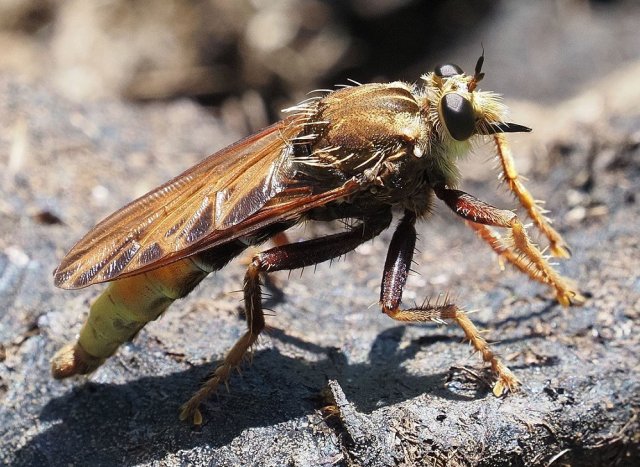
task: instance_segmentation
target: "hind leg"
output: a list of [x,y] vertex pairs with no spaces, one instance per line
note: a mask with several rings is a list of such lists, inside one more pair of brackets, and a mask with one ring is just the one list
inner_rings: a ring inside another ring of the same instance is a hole
[[239,367],[246,353],[256,341],[265,325],[264,315],[261,302],[261,292],[259,275],[261,270],[259,264],[254,260],[248,269],[245,277],[243,291],[244,289],[245,312],[248,329],[238,340],[227,354],[223,361],[215,370],[211,376],[203,385],[181,408],[180,419],[185,420],[191,417],[194,424],[198,425],[202,424],[202,416],[199,409],[201,402],[215,392],[221,382],[226,385],[233,369]]
[[199,409],[200,404],[208,397],[215,392],[221,383],[226,385],[233,369],[239,366],[247,352],[256,341],[265,324],[261,300],[260,274],[274,271],[295,269],[320,263],[338,257],[351,251],[361,244],[376,236],[389,225],[392,216],[389,210],[372,219],[364,219],[362,223],[345,232],[302,242],[278,246],[260,253],[254,257],[246,272],[243,290],[248,330],[234,345],[212,375],[196,393],[181,407],[180,420],[191,418],[194,424],[198,425],[202,423],[202,416]]

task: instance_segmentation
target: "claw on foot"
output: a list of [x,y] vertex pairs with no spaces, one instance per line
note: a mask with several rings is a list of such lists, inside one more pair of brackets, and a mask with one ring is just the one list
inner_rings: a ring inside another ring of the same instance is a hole
[[583,305],[586,301],[586,297],[576,290],[572,289],[559,291],[556,295],[556,300],[564,307],[575,306],[579,306]]
[[513,393],[519,391],[520,383],[509,370],[509,376],[500,375],[497,380],[493,387],[493,393],[495,397],[501,397],[509,393]]
[[521,383],[506,365],[495,357],[492,363],[492,370],[497,377],[497,380],[493,387],[493,395],[500,398],[510,392],[511,393],[517,392]]
[[199,404],[194,406],[188,402],[181,407],[179,417],[181,421],[187,421],[191,419],[192,424],[198,426],[202,425],[203,421],[202,413],[199,408]]

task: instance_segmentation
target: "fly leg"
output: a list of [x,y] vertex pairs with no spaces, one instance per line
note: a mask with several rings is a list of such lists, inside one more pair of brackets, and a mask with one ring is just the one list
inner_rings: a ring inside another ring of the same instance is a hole
[[527,269],[529,275],[539,281],[546,283],[554,289],[558,302],[564,306],[583,303],[585,299],[582,295],[575,291],[568,281],[557,273],[547,261],[540,251],[530,240],[522,223],[516,214],[508,210],[502,210],[481,201],[465,192],[437,185],[434,189],[436,196],[441,199],[455,212],[466,220],[485,225],[508,228],[512,238],[513,248],[523,256],[514,263]]
[[487,342],[465,312],[454,304],[446,303],[432,305],[428,303],[414,308],[400,309],[402,294],[412,260],[416,240],[415,221],[415,214],[407,212],[398,226],[391,241],[385,264],[381,288],[380,304],[384,313],[396,320],[404,322],[432,322],[441,323],[447,320],[453,321],[460,326],[465,334],[465,338],[490,366],[497,379],[492,391],[496,396],[500,396],[509,391],[513,391],[518,387],[519,382],[512,372],[507,368],[491,349]]
[[504,262],[506,261],[528,276],[532,279],[548,285],[543,276],[539,271],[527,258],[520,254],[511,246],[505,240],[498,232],[488,226],[467,220],[466,223],[471,229],[475,231],[479,238],[485,241],[498,256],[501,269],[504,269]]
[[244,294],[245,310],[248,330],[234,345],[224,359],[205,383],[181,408],[180,419],[185,420],[190,417],[195,425],[202,424],[202,417],[199,408],[200,403],[215,392],[220,384],[227,384],[232,371],[240,365],[246,353],[256,341],[265,324],[261,300],[261,291],[260,274],[282,270],[291,270],[320,263],[343,255],[353,250],[361,244],[375,237],[388,227],[392,219],[390,211],[385,211],[377,216],[363,219],[362,223],[345,232],[297,243],[286,244],[272,248],[256,255],[247,269],[244,281]]
[[[277,291],[278,295],[281,295],[280,289],[281,285],[271,277],[270,279],[266,273],[262,273],[260,278],[261,284],[267,287],[267,289]],[[282,246],[291,242],[290,241],[286,233],[284,232],[279,232],[268,239],[273,246]],[[249,251],[240,258],[241,264],[247,267],[251,264],[255,255],[258,251],[258,246],[252,246]]]
[[561,236],[550,224],[550,220],[544,215],[549,212],[540,207],[538,203],[523,184],[519,175],[516,169],[512,154],[508,146],[506,136],[500,133],[494,135],[494,140],[497,150],[499,159],[502,167],[503,179],[525,209],[530,217],[538,228],[549,239],[551,252],[554,256],[559,257],[566,258],[570,257],[570,252],[568,246]]

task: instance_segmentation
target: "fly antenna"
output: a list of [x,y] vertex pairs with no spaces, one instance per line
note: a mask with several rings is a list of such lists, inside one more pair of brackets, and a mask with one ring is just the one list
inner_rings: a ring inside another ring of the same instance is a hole
[[474,71],[474,75],[471,80],[468,86],[469,91],[472,92],[476,89],[478,83],[483,79],[485,74],[482,71],[482,67],[484,63],[484,48],[481,42],[482,54],[478,59],[476,63]]

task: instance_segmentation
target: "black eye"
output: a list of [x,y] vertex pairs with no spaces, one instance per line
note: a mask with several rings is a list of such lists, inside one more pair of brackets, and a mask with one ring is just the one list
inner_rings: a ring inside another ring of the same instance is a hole
[[441,109],[441,114],[445,125],[450,134],[455,140],[462,141],[469,139],[473,135],[475,128],[475,119],[474,110],[471,102],[460,95],[456,93],[448,93],[442,98],[440,103]]
[[438,76],[442,78],[447,78],[456,75],[463,74],[462,69],[458,66],[454,64],[442,64],[444,65],[439,65],[435,67],[434,73]]

